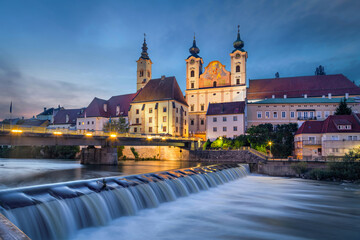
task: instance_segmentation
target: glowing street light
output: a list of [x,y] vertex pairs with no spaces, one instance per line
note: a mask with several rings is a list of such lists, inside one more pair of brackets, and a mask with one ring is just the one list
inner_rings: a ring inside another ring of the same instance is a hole
[[160,138],[164,141],[167,139],[164,137]]
[[152,136],[147,136],[147,140],[152,140]]
[[23,131],[19,129],[12,129],[11,132],[14,133],[22,133]]
[[64,133],[60,132],[53,132],[54,135],[62,135]]
[[114,133],[111,133],[110,136],[112,138],[116,138],[118,136]]
[[88,133],[84,134],[88,137],[90,137],[94,135],[91,133]]
[[272,142],[270,140],[268,143],[270,147],[270,154],[272,157],[271,146],[272,146]]

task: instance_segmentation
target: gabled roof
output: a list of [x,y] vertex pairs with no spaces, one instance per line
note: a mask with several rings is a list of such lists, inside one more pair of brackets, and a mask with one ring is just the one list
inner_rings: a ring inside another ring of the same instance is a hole
[[[130,104],[134,98],[139,92],[136,93],[123,95],[114,96],[109,99],[109,100],[100,99],[95,97],[93,100],[86,109],[86,117],[104,117],[108,118],[111,117],[128,116],[128,112],[130,105]],[[118,116],[116,113],[116,109],[118,105],[120,108],[120,112]],[[104,104],[107,104],[107,110],[105,113]]]
[[[82,109],[63,109],[61,110],[55,115],[54,120],[54,124],[69,124],[73,125],[76,124],[76,119],[84,116],[84,112],[85,108],[80,108]],[[69,118],[69,121],[65,121],[67,120],[67,114]]]
[[[353,115],[331,115],[323,121],[308,121],[304,122],[298,130],[295,135],[300,134],[306,134],[329,133],[360,132],[360,123],[357,118]],[[351,129],[338,129],[339,124],[340,125],[351,125]]]
[[175,100],[187,106],[188,105],[178,84],[175,77],[174,76],[170,77],[167,77],[155,79],[151,79],[133,100],[133,103],[146,102],[152,101],[171,100]]
[[210,103],[206,115],[216,115],[235,114],[243,114],[245,110],[245,102],[243,101],[239,101],[237,102],[217,103]]
[[[320,97],[316,97],[304,98],[305,97],[299,98],[273,98],[261,100],[255,100],[248,103],[249,104],[297,104],[308,103],[306,104],[315,103],[325,103],[329,104],[336,103],[338,104],[343,98],[340,97],[336,98],[331,98],[330,100],[327,96],[324,98]],[[348,103],[359,103],[360,99],[353,98],[349,98],[345,101]]]
[[320,97],[323,95],[328,95],[329,92],[334,96],[344,96],[346,92],[352,95],[360,95],[360,88],[353,83],[348,78],[341,74],[334,75],[323,75],[305,76],[295,77],[277,78],[265,79],[249,80],[249,87],[247,91],[247,97],[249,100],[271,98],[273,94],[277,98],[282,98],[285,94],[289,98],[294,98],[303,97],[305,93],[309,97]]

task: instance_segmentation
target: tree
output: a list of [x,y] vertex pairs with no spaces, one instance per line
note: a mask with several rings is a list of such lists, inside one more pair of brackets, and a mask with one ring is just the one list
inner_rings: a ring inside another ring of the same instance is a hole
[[318,65],[320,66],[316,68],[315,75],[326,75],[324,68],[322,65]]
[[348,106],[346,102],[347,101],[346,98],[342,98],[344,99],[341,99],[340,103],[335,112],[335,115],[351,115],[352,113],[352,109],[349,107]]
[[119,119],[118,120],[114,119],[108,121],[110,122],[105,123],[103,127],[103,131],[114,132],[122,133],[130,131],[129,130],[129,125],[124,117],[119,117]]

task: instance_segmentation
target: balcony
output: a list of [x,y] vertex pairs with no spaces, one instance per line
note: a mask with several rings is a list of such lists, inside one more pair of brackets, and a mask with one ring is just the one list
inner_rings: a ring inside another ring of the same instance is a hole
[[301,141],[297,141],[294,143],[301,143],[302,141],[302,145],[322,145],[322,144],[321,140],[303,140]]

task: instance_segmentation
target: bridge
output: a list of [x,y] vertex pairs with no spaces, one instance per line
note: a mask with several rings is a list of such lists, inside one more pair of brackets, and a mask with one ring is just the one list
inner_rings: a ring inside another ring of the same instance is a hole
[[[115,157],[117,162],[117,156],[115,156],[117,146],[172,146],[190,150],[191,149],[195,149],[201,144],[201,140],[197,138],[176,137],[164,135],[150,135],[96,131],[73,130],[65,129],[48,129],[44,127],[20,127],[18,126],[0,125],[0,145],[23,146],[88,146],[88,148],[82,150],[82,163],[87,164],[95,161],[99,164],[115,164]],[[90,146],[99,146],[102,148],[95,148]],[[100,162],[95,159],[100,157]],[[86,159],[93,159],[90,162]]]

